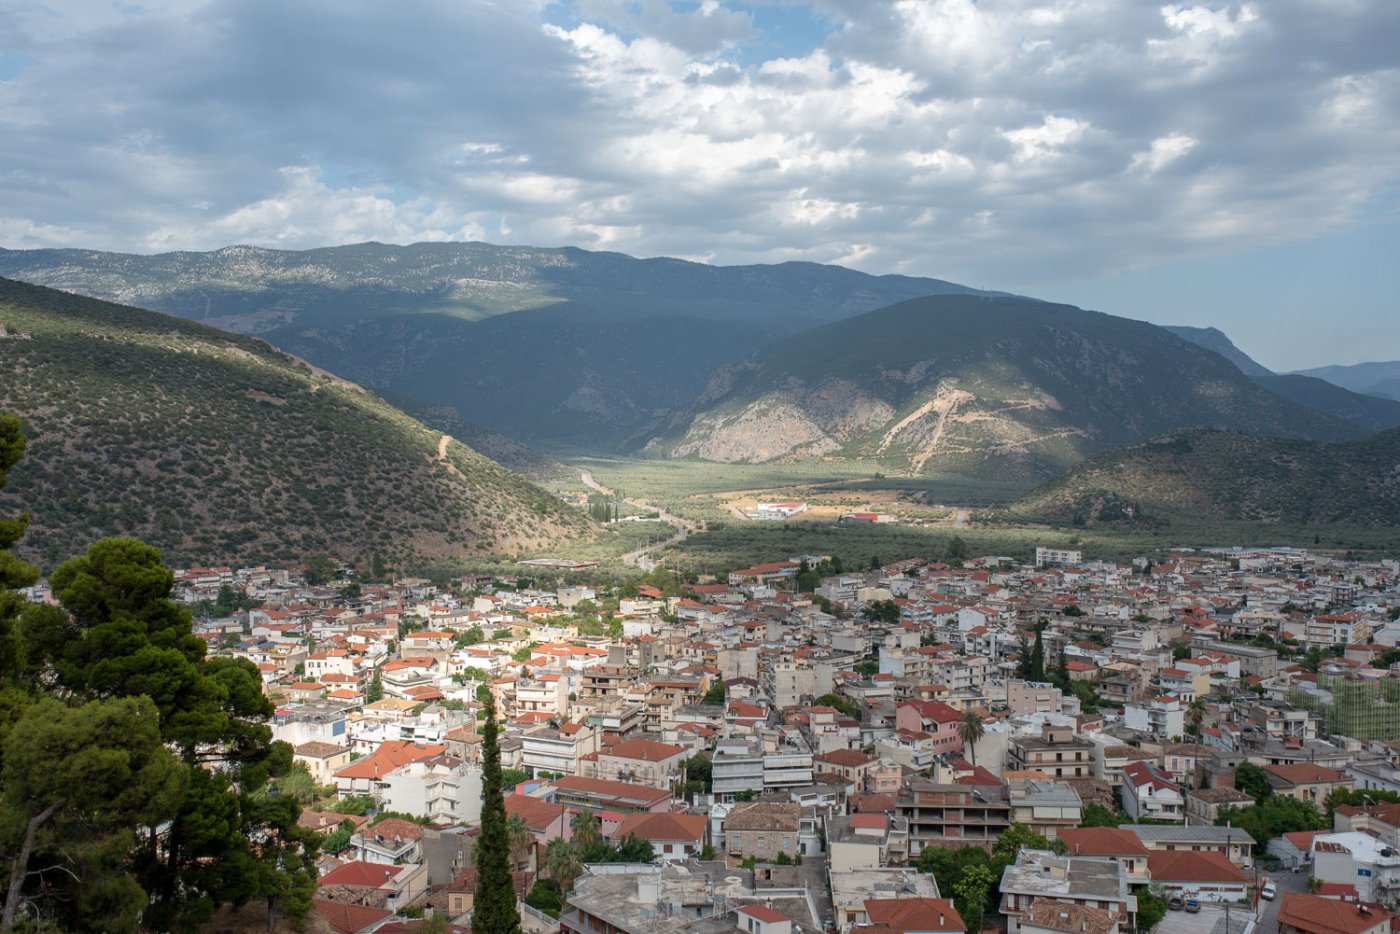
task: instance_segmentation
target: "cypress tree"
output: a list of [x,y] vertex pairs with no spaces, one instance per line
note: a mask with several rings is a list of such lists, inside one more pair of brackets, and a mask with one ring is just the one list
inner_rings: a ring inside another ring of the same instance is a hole
[[481,832],[475,852],[477,879],[471,926],[474,934],[521,934],[521,923],[509,863],[509,843],[507,833],[499,749],[497,739],[499,729],[493,697],[488,695],[485,701],[486,718],[482,730],[482,793]]
[[1035,634],[1035,639],[1031,655],[1029,680],[1036,682],[1041,682],[1045,681],[1044,649],[1041,629],[1037,628]]

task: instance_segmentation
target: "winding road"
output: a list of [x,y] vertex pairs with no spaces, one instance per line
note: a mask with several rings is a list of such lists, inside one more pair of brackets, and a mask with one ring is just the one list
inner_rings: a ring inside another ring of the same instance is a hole
[[[697,523],[669,513],[643,501],[624,497],[621,501],[645,512],[656,512],[660,520],[676,528],[676,534],[665,540],[627,553],[622,556],[623,564],[629,566],[637,566],[647,572],[656,565],[647,555],[651,553],[659,553],[669,546],[685,541],[688,535],[700,527]],[[588,470],[579,469],[580,481],[587,487],[603,495],[616,498],[616,492],[597,482]]]

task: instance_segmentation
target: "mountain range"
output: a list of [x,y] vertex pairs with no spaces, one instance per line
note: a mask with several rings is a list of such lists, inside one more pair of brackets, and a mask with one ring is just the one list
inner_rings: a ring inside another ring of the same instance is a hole
[[277,348],[383,394],[425,421],[478,443],[510,466],[541,478],[559,466],[518,443],[553,452],[583,451],[747,463],[824,458],[858,459],[874,470],[916,475],[999,476],[1031,487],[1106,449],[1192,426],[1334,442],[1400,426],[1400,402],[1354,392],[1312,376],[1274,373],[1250,359],[1214,328],[1169,328],[933,279],[876,275],[808,263],[731,267],[565,249],[434,243],[400,247],[371,243],[297,252],[237,246],[211,252],[143,256],[75,250],[0,251],[0,272],[84,294],[126,301],[262,338]]
[[237,246],[206,253],[185,252],[146,256],[77,250],[0,251],[0,275],[173,314],[236,332],[261,335],[272,344],[352,381],[395,395],[449,408],[482,427],[548,446],[616,449],[698,395],[716,368],[779,336],[916,296],[974,291],[937,279],[871,275],[813,263],[720,267],[671,259],[636,259],[619,254],[468,243],[424,243],[401,247],[368,243],[296,252]]
[[170,562],[288,560],[326,552],[368,566],[377,557],[386,563],[484,551],[514,551],[589,535],[591,526],[577,511],[498,464],[389,405],[377,395],[254,339],[164,315],[0,278],[0,410],[20,415],[29,446],[0,499],[0,516],[27,511],[34,517],[21,551],[45,564],[70,556],[101,535],[136,535],[160,547]]
[[1054,476],[1092,453],[1184,426],[1202,425],[1283,436],[1337,440],[1361,435],[1365,430],[1333,415],[1293,402],[1257,384],[1224,358],[1153,325],[1068,306],[1009,296],[945,295],[915,299],[810,330],[769,345],[742,363],[721,370],[698,400],[648,443],[651,452],[721,461],[755,462],[831,456],[867,460],[907,474],[951,471],[973,475],[1019,475],[1029,479]]

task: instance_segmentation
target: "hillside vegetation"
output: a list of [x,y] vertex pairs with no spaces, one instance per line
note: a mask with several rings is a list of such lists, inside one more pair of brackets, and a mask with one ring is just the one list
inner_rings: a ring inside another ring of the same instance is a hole
[[1296,525],[1393,526],[1400,523],[1400,430],[1390,430],[1359,441],[1328,443],[1257,437],[1222,431],[1188,429],[1101,454],[1031,494],[1009,511],[1013,517],[1077,526],[1152,527],[1181,521],[1217,520]]
[[20,414],[30,446],[0,500],[0,512],[30,511],[34,519],[21,551],[49,563],[73,554],[101,535],[136,535],[160,547],[170,562],[285,560],[325,552],[366,565],[377,556],[393,565],[410,559],[529,548],[589,533],[589,524],[575,510],[460,443],[450,442],[363,388],[328,375],[263,343],[175,318],[0,279],[0,410]]
[[910,475],[958,471],[982,477],[1050,477],[1101,450],[1187,426],[1206,426],[1271,435],[1337,440],[1361,436],[1367,429],[1286,399],[1256,384],[1224,358],[1150,324],[1060,305],[1007,297],[943,295],[911,300],[775,342],[745,363],[719,372],[698,404],[653,436],[647,450],[658,454],[730,462],[760,462],[834,456],[863,459]]
[[507,436],[464,420],[454,407],[426,404],[410,399],[385,395],[386,401],[433,429],[444,432],[476,452],[489,458],[512,472],[538,483],[576,477],[576,471],[559,461]]

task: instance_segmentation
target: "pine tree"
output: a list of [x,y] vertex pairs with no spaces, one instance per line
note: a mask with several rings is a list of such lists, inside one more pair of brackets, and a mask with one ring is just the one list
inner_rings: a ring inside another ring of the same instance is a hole
[[499,727],[493,698],[487,697],[485,710],[486,716],[482,729],[482,791],[481,832],[476,849],[477,886],[475,894],[471,927],[475,934],[521,934],[521,923],[509,863],[509,854],[499,749],[497,739]]

